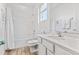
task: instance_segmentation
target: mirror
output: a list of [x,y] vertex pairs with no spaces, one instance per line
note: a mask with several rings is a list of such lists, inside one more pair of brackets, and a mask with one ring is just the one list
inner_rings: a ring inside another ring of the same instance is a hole
[[63,16],[58,18],[57,17],[55,24],[55,28],[56,32],[66,32],[64,33],[71,32],[76,32],[77,29],[76,24],[77,26],[77,22],[75,18],[76,17],[70,16],[71,17]]

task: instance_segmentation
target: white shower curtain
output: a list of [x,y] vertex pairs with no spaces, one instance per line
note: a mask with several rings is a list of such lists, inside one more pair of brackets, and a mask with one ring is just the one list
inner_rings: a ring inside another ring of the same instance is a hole
[[6,18],[7,16],[6,21],[6,39],[7,37],[6,42],[7,40],[6,45],[6,49],[12,49],[16,46],[13,45],[15,44],[14,40],[15,42],[14,37],[14,29],[12,16],[12,10],[10,8],[6,8]]

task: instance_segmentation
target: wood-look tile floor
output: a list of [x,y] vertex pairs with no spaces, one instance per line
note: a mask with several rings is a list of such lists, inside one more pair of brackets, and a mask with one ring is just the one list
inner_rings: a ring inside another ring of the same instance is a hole
[[10,50],[6,50],[4,54],[5,55],[32,55],[30,51],[30,47],[22,47],[24,48],[19,48]]

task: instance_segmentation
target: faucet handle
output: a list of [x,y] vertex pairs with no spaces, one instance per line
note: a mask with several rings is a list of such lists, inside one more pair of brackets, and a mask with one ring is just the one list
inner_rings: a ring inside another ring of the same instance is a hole
[[61,37],[62,37],[61,34],[61,32],[58,32],[58,36]]

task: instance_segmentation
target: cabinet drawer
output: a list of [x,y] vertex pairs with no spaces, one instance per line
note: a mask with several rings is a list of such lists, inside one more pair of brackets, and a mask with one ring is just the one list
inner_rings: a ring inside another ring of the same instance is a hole
[[51,43],[48,41],[44,39],[42,39],[42,43],[45,47],[53,52],[53,43]]
[[62,48],[62,47],[55,45],[55,54],[58,55],[71,55],[71,53],[70,53]]

